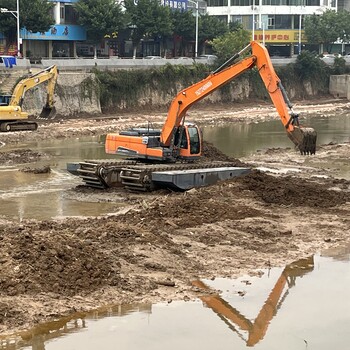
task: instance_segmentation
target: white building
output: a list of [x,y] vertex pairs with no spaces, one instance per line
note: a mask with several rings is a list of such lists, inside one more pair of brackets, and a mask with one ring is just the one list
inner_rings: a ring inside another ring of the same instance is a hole
[[235,21],[242,23],[244,29],[250,30],[254,39],[265,43],[269,48],[272,55],[290,56],[298,52],[305,41],[303,28],[304,20],[305,15],[317,14],[321,15],[326,9],[337,10],[338,6],[338,1],[342,1],[341,6],[339,9],[349,7],[350,0],[207,0],[208,6],[207,10],[210,15],[216,16],[227,23]]

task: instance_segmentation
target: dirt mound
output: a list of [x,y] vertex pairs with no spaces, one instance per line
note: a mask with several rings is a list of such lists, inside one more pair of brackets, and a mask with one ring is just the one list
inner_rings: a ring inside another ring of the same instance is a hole
[[41,159],[48,159],[49,157],[48,155],[42,152],[39,152],[33,151],[29,149],[18,149],[20,150],[15,150],[3,152],[0,152],[0,162],[3,164],[15,164],[28,163],[37,161]]
[[252,171],[251,173],[245,176],[233,180],[241,184],[242,188],[247,189],[254,192],[256,196],[265,202],[274,204],[299,206],[320,207],[320,208],[333,207],[342,204],[350,200],[350,193],[338,192],[327,189],[332,186],[332,182],[327,185],[313,182],[291,177],[292,176],[282,177],[277,177],[266,174],[259,171]]
[[228,156],[215,147],[214,145],[204,140],[203,145],[203,157],[206,161],[207,160],[225,161],[234,163],[237,166],[245,166],[245,164],[243,163],[238,159],[231,157]]
[[50,166],[43,166],[41,167],[34,168],[28,167],[26,167],[20,170],[21,172],[37,174],[44,174],[52,172]]
[[119,276],[118,265],[105,256],[104,252],[87,241],[77,237],[65,226],[65,231],[61,232],[53,225],[46,228],[30,225],[14,229],[11,233],[9,229],[0,234],[1,245],[0,286],[0,293],[6,295],[29,294],[43,292],[50,292],[71,295],[84,291],[85,292],[93,290],[107,283],[115,286],[120,280]]

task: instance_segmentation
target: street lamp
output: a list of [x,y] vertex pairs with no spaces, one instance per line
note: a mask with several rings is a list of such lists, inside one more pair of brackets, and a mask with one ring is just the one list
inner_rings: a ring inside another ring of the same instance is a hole
[[298,45],[298,53],[300,56],[301,52],[301,35],[302,19],[302,15],[300,12],[299,21],[299,30]]
[[[253,19],[252,24],[252,39],[254,42],[255,30],[255,11],[257,8],[254,3],[252,6],[252,17],[253,15],[252,21]],[[253,4],[255,1],[256,0],[253,0]]]
[[12,10],[8,10],[7,8],[0,8],[0,12],[3,13],[10,13],[16,18],[17,22],[17,54],[19,57],[20,53],[20,31],[19,14],[19,0],[17,0],[17,9],[16,11]]
[[189,3],[195,4],[195,8],[196,12],[195,15],[196,19],[195,32],[195,58],[199,57],[198,56],[198,32],[199,14],[199,1],[188,0]]

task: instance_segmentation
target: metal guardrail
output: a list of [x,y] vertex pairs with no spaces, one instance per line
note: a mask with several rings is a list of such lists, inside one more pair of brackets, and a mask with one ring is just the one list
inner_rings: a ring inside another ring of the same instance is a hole
[[[81,70],[88,71],[94,68],[115,70],[120,69],[128,69],[135,68],[142,69],[153,68],[163,66],[166,64],[192,66],[195,62],[199,63],[208,64],[212,63],[212,60],[206,59],[197,59],[185,57],[165,59],[167,58],[156,58],[152,59],[138,58],[134,59],[132,58],[110,57],[100,57],[96,59],[83,57],[76,58],[68,57],[61,57],[57,58],[43,58],[36,60],[31,60],[27,58],[17,59],[17,65],[11,69],[18,70],[34,68],[40,68],[42,69],[48,66],[55,65],[61,70]],[[276,67],[283,66],[296,61],[296,57],[288,58],[283,58],[271,57],[272,64]],[[325,57],[321,59],[328,65],[334,65],[334,57]],[[344,56],[347,66],[350,66],[350,56]],[[9,71],[9,68],[1,67],[0,65],[0,70],[4,70]]]

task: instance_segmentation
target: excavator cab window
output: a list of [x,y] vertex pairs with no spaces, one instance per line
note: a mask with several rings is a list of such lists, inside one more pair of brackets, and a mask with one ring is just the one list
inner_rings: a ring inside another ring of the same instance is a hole
[[178,146],[179,148],[183,149],[187,149],[188,147],[188,143],[186,129],[183,127],[179,127],[175,135],[175,140],[174,144]]
[[201,150],[200,149],[200,140],[199,131],[197,127],[193,126],[189,126],[188,128],[188,132],[190,144],[190,153],[193,154],[199,154]]
[[0,95],[0,106],[8,106],[11,98],[11,95]]

